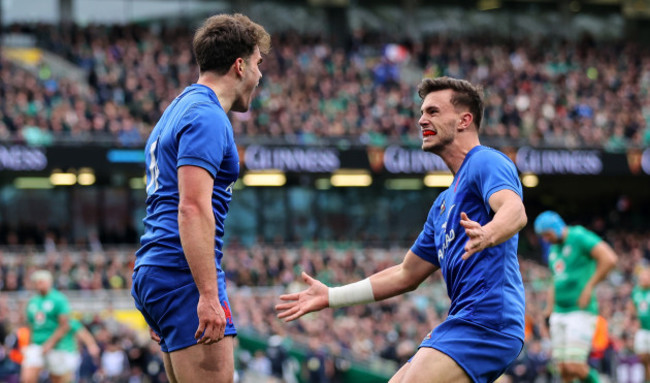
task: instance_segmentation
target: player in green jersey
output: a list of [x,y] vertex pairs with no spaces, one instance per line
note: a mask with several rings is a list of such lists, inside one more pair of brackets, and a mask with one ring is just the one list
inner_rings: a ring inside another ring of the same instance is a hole
[[639,323],[640,327],[635,335],[634,344],[635,353],[640,357],[645,369],[645,380],[650,382],[650,268],[645,267],[640,273],[637,285],[632,292],[632,299],[630,303],[631,311],[635,313]]
[[67,332],[62,341],[71,342],[74,348],[68,361],[70,363],[68,376],[64,380],[65,382],[77,380],[75,376],[81,363],[81,356],[78,347],[77,341],[80,341],[86,348],[91,357],[98,362],[100,355],[100,349],[93,336],[84,326],[81,322],[71,317],[69,321],[70,326],[70,330]]
[[617,257],[610,246],[594,233],[581,226],[567,226],[557,212],[547,211],[540,214],[535,221],[535,232],[551,244],[548,259],[554,283],[550,286],[546,312],[550,317],[550,331],[554,358],[557,363],[563,382],[572,382],[575,378],[586,382],[599,382],[598,372],[587,364],[598,313],[597,301],[594,292],[595,286],[604,279],[616,263]]
[[60,292],[52,288],[52,276],[47,270],[40,270],[33,273],[31,278],[33,282],[37,293],[28,302],[26,307],[27,321],[31,331],[31,340],[29,345],[25,348],[21,371],[21,383],[37,383],[41,369],[45,367],[50,372],[50,379],[52,383],[65,383],[71,371],[69,371],[76,346],[74,339],[68,339],[64,336],[70,330],[69,319],[70,306],[67,298]]

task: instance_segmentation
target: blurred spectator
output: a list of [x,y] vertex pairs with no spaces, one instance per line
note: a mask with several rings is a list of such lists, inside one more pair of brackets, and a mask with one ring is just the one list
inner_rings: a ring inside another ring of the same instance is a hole
[[105,381],[110,382],[121,382],[127,377],[129,373],[128,358],[120,343],[120,339],[114,336],[107,345],[101,356],[101,374],[105,377]]

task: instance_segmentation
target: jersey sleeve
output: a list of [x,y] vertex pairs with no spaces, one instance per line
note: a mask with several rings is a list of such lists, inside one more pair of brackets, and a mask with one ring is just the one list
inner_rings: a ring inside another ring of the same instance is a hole
[[73,318],[72,317],[69,321],[70,328],[69,332],[73,334],[77,333],[80,329],[81,329],[82,325],[80,321]]
[[579,239],[581,248],[589,255],[594,247],[602,241],[600,237],[591,231],[581,226],[577,227],[579,235],[578,237]]
[[181,121],[180,128],[177,134],[178,145],[177,166],[191,165],[203,168],[209,172],[214,179],[218,171],[229,143],[228,126],[227,118],[214,104],[205,102],[195,105],[187,111]]
[[435,231],[433,221],[434,214],[436,204],[434,203],[428,215],[428,217],[421,232],[410,250],[420,258],[433,264],[438,267],[440,267],[440,265],[437,254],[437,249],[435,243]]
[[56,301],[56,308],[57,316],[60,315],[66,315],[70,314],[71,309],[68,300],[63,293],[59,293],[57,298]]
[[496,192],[502,190],[511,190],[516,193],[523,199],[522,187],[515,165],[504,155],[494,150],[489,149],[478,152],[472,158],[471,168],[470,168],[477,180],[477,187],[486,207],[487,211],[490,211],[489,198]]

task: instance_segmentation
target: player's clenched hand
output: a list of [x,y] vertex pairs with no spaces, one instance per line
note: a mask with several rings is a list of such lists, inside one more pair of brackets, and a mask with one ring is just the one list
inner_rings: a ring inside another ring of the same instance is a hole
[[319,281],[312,278],[304,272],[302,272],[302,277],[304,281],[309,287],[301,292],[281,295],[279,299],[287,303],[282,303],[275,306],[276,311],[278,311],[278,318],[283,319],[287,322],[294,320],[308,313],[321,310],[329,306],[328,287]]
[[212,299],[206,298],[202,295],[200,295],[197,307],[197,312],[199,321],[199,325],[195,334],[195,338],[198,344],[203,344],[207,345],[215,343],[222,339],[224,335],[226,324],[226,317],[223,309],[216,298]]
[[466,260],[472,255],[488,247],[492,246],[487,232],[479,223],[468,218],[467,214],[465,212],[461,212],[461,217],[460,224],[465,228],[465,232],[469,239],[464,248],[465,252],[462,256],[462,260]]

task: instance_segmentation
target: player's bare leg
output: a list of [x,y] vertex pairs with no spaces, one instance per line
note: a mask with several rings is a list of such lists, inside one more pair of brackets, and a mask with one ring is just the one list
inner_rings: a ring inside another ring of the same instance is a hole
[[559,365],[558,363],[558,370],[560,374],[562,382],[565,383],[572,382],[573,378],[570,374],[570,372],[566,367],[564,363],[560,363]]
[[574,379],[578,379],[583,380],[586,378],[589,373],[590,368],[587,364],[581,363],[566,363],[566,366],[568,370]]
[[50,374],[50,379],[51,383],[67,383],[71,381],[72,380],[66,379],[70,376],[68,375],[54,375]]
[[403,366],[388,383],[471,383],[471,380],[465,371],[449,356],[435,349],[426,347],[422,347],[417,352],[411,361]]
[[20,378],[20,382],[23,383],[37,383],[40,373],[41,368],[39,367],[22,367],[21,369]]
[[234,349],[232,336],[227,336],[218,342],[210,345],[205,345],[199,344],[180,350],[169,353],[172,370],[177,383],[205,382],[226,383],[232,383],[234,375]]
[[646,379],[646,381],[650,380],[650,354],[645,353],[643,354],[639,354],[639,358],[641,359],[642,365],[643,363]]
[[163,352],[163,360],[166,374],[168,379],[170,383],[178,383],[177,379],[176,378],[172,364],[170,354],[165,352]]

